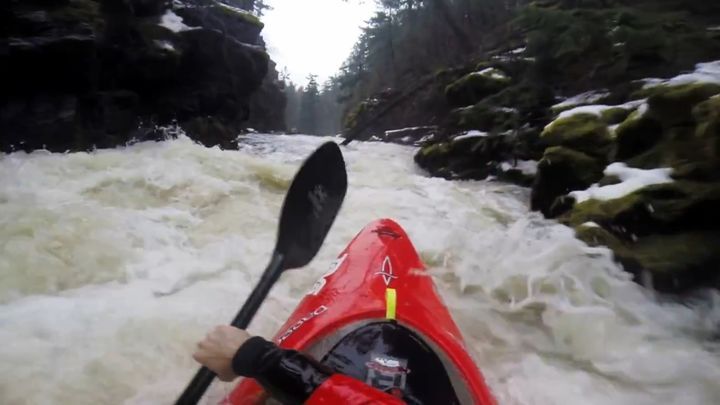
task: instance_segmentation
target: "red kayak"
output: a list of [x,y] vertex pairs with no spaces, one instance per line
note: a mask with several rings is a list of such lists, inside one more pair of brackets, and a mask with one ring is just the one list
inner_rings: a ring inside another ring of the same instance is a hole
[[[492,404],[496,403],[483,377],[466,348],[459,330],[435,289],[433,282],[404,230],[392,220],[382,219],[369,224],[351,242],[332,265],[330,269],[312,288],[273,339],[279,346],[307,353],[338,372],[361,380],[379,389],[411,399],[408,403],[441,404]],[[259,404],[268,399],[260,386],[252,379],[243,379],[226,399],[226,404]]]

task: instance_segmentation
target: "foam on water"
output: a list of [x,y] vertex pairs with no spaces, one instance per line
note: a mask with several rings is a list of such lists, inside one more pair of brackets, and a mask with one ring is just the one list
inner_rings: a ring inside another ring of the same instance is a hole
[[[286,186],[300,163],[324,138],[251,135],[240,152],[204,148],[185,138],[87,154],[17,153],[0,157],[0,401],[4,404],[172,403],[196,368],[189,355],[195,342],[212,326],[230,320],[266,264],[274,239],[277,216]],[[431,266],[441,292],[466,335],[468,343],[501,404],[720,404],[720,360],[712,339],[720,319],[720,299],[714,294],[692,306],[660,301],[634,284],[611,260],[608,250],[587,247],[575,239],[571,230],[527,211],[528,191],[514,186],[482,182],[453,182],[425,177],[411,162],[414,149],[397,145],[356,143],[345,149],[350,185],[347,200],[324,247],[309,268],[285,274],[263,306],[250,331],[270,336],[353,235],[374,218],[393,217],[405,227],[425,261]],[[215,383],[206,401],[213,404],[232,388],[231,384]]]

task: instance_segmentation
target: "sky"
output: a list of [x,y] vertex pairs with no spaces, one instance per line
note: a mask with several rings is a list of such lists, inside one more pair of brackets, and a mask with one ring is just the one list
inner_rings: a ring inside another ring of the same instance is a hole
[[310,73],[318,75],[318,82],[322,83],[337,72],[342,64],[349,55],[360,34],[360,27],[374,14],[375,6],[374,0],[350,0],[346,2],[341,0],[265,0],[273,9],[266,12],[262,19],[265,25],[263,36],[272,59],[276,62],[278,71],[287,68],[294,83],[302,85],[308,82],[306,78]]

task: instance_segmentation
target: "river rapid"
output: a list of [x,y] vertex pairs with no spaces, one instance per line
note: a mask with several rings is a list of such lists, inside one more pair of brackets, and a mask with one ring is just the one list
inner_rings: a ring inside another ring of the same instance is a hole
[[[171,404],[197,368],[190,356],[195,344],[212,326],[230,321],[267,263],[274,241],[278,214],[286,188],[301,161],[325,139],[301,136],[251,135],[244,140],[240,152],[201,147],[185,137],[159,143],[149,142],[111,150],[72,154],[18,153],[0,156],[0,404]],[[355,143],[344,149],[349,179],[348,197],[320,253],[308,267],[282,275],[249,330],[270,337],[345,245],[367,222],[380,217],[392,217],[404,226],[434,276],[439,289],[465,336],[469,347],[501,404],[720,404],[720,353],[716,336],[720,322],[720,298],[714,292],[685,304],[659,299],[636,285],[612,260],[607,249],[590,248],[574,238],[572,230],[528,211],[529,190],[495,182],[450,182],[425,176],[412,162],[414,148],[380,143]],[[232,384],[214,383],[205,401],[213,404],[232,389]]]

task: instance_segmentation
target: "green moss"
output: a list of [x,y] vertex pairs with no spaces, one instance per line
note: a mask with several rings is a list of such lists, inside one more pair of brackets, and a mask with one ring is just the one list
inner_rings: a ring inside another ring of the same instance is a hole
[[428,158],[435,157],[446,154],[449,150],[449,143],[443,142],[424,147],[419,150],[418,154],[424,158]]
[[440,171],[445,171],[446,166],[448,165],[450,148],[450,143],[442,142],[423,147],[418,151],[414,157],[414,161],[421,167],[431,172],[436,174]]
[[572,210],[562,217],[561,221],[575,227],[587,222],[595,222],[601,225],[611,223],[617,219],[617,217],[624,213],[644,209],[644,202],[642,198],[639,194],[634,193],[621,198],[605,201],[592,199],[575,205]]
[[260,19],[251,13],[244,10],[238,9],[224,4],[219,2],[215,2],[214,8],[219,11],[227,15],[258,27],[261,29],[264,28],[264,24],[260,20]]
[[717,248],[720,244],[720,231],[697,231],[645,236],[635,240],[622,240],[603,228],[578,226],[576,230],[577,237],[592,246],[608,246],[613,252],[616,259],[624,265],[625,269],[635,274],[638,281],[647,282],[648,286],[662,292],[680,292],[705,285],[709,281],[717,279],[716,270],[720,264],[720,252]]
[[720,93],[720,85],[712,83],[688,83],[690,84],[677,85],[673,86],[667,85],[660,85],[644,90],[644,94],[648,96],[649,112],[666,126],[673,126],[691,123],[693,120],[692,111],[695,106],[701,102],[706,100],[712,96]]
[[712,183],[682,180],[643,188],[623,197],[606,201],[598,200],[589,200],[575,205],[572,210],[560,219],[571,226],[578,226],[588,221],[592,221],[602,225],[610,225],[621,227],[629,232],[644,235],[651,233],[669,233],[687,229],[720,229],[720,210],[716,209],[720,201],[720,183]]
[[646,151],[626,160],[630,166],[647,169],[661,167],[672,167],[676,169],[688,166],[705,167],[704,174],[698,173],[702,177],[720,176],[720,172],[712,173],[713,167],[717,167],[720,163],[717,156],[712,149],[715,139],[698,138],[694,133],[696,129],[692,127],[680,127],[664,130],[662,138]]
[[547,144],[551,146],[566,146],[586,153],[592,156],[601,156],[606,157],[609,152],[612,142],[612,138],[605,123],[598,117],[592,114],[584,114],[582,113],[555,120],[544,129],[541,135],[541,139]]
[[531,204],[533,209],[541,210],[546,216],[555,217],[564,212],[572,205],[565,201],[559,202],[558,199],[571,191],[585,189],[602,178],[605,161],[576,150],[560,146],[547,148],[538,165],[538,172],[531,196]]
[[693,115],[697,124],[697,128],[696,133],[697,137],[707,139],[716,138],[720,138],[720,96],[714,96],[709,99],[697,105],[693,110]]
[[653,269],[653,273],[663,273],[668,274],[679,273],[705,265],[710,261],[716,261],[720,252],[717,248],[720,244],[720,232],[690,232],[681,234],[665,235],[653,235],[642,238],[632,247],[632,254],[645,269]]
[[608,246],[622,262],[632,261],[641,268],[650,271],[655,275],[666,275],[683,273],[691,269],[696,269],[712,261],[718,261],[720,252],[715,248],[720,245],[720,232],[708,231],[701,231],[661,235],[650,235],[639,238],[635,241],[624,241],[601,227],[578,226],[575,231],[578,238],[593,246]]
[[542,159],[539,164],[544,167],[549,166],[560,166],[571,175],[580,183],[589,185],[597,181],[602,175],[604,167],[604,162],[578,151],[564,147],[557,146],[546,149]]
[[617,145],[616,154],[616,159],[621,160],[625,160],[644,152],[653,147],[663,137],[663,129],[660,122],[646,114],[642,116],[638,111],[634,111],[616,130],[615,135]]
[[372,104],[367,101],[363,101],[358,103],[355,107],[348,112],[343,120],[343,127],[347,130],[351,130],[357,126],[364,115],[366,115],[372,108]]
[[704,149],[707,157],[720,165],[720,135],[720,96],[715,96],[695,107],[693,114],[697,122],[695,134],[697,138],[703,143]]
[[446,97],[450,104],[456,106],[465,106],[476,103],[486,97],[496,93],[509,85],[512,81],[505,74],[496,69],[491,69],[484,72],[474,72],[466,75],[446,87],[445,92]]
[[486,102],[481,102],[471,107],[460,108],[452,111],[450,118],[456,127],[461,130],[480,129],[486,131],[503,131],[512,129],[518,126],[518,121],[517,112],[513,110],[500,108],[495,107]]
[[620,107],[614,107],[605,110],[601,112],[601,117],[602,121],[609,125],[613,125],[621,123],[629,116],[632,110],[626,108]]
[[576,237],[591,246],[605,246],[614,251],[616,255],[629,256],[629,252],[621,240],[605,229],[598,226],[585,226],[581,224],[576,226],[575,225]]

